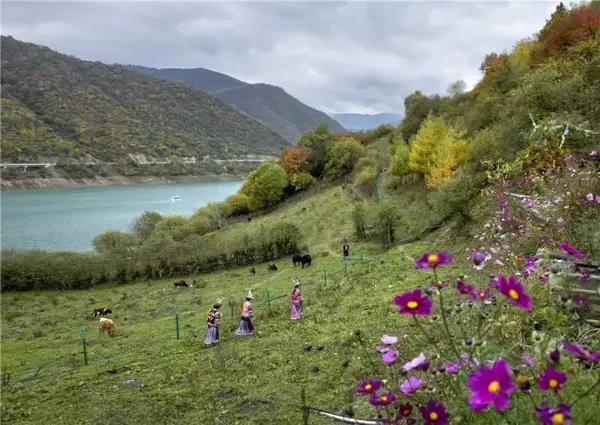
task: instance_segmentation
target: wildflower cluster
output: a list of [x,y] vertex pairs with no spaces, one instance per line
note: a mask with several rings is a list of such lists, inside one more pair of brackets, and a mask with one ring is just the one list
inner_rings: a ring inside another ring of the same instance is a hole
[[[517,398],[529,398],[533,405],[529,414],[543,425],[569,425],[573,418],[572,407],[600,385],[600,375],[596,372],[595,383],[576,398],[564,396],[564,389],[570,386],[571,375],[589,370],[596,371],[595,365],[600,361],[600,351],[594,351],[589,347],[572,342],[549,329],[542,340],[534,339],[535,331],[529,333],[525,329],[518,337],[525,342],[518,345],[522,351],[519,357],[515,357],[514,349],[503,351],[508,342],[501,332],[497,332],[516,316],[522,318],[535,313],[536,299],[547,301],[556,295],[554,290],[541,279],[539,259],[535,256],[516,259],[517,271],[508,273],[496,272],[487,284],[479,286],[468,282],[464,275],[455,280],[454,290],[438,275],[440,267],[452,263],[454,259],[447,251],[433,253],[427,252],[415,260],[416,269],[431,270],[433,285],[412,290],[394,296],[392,300],[401,315],[412,316],[415,326],[429,344],[418,355],[407,357],[406,352],[414,351],[414,343],[401,348],[398,336],[383,335],[376,350],[390,373],[390,379],[373,378],[358,383],[355,393],[367,398],[385,424],[409,424],[444,425],[450,423],[454,414],[466,415],[459,407],[466,403],[472,413],[491,411],[506,412],[514,406]],[[492,257],[490,253],[479,250],[470,255],[476,270],[483,270]],[[558,246],[575,259],[581,258],[585,254],[564,241]],[[454,307],[444,306],[450,297],[455,299]],[[472,324],[467,329],[464,322]]]

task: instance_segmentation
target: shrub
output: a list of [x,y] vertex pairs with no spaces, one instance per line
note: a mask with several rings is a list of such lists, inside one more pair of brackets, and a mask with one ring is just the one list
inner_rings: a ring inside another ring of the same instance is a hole
[[290,175],[290,182],[293,187],[297,190],[303,190],[315,185],[317,180],[311,175],[308,173],[304,172],[302,173],[298,173]]
[[356,204],[352,211],[352,219],[356,236],[361,239],[363,239],[366,237],[367,219],[367,212],[366,207],[364,201]]
[[409,153],[410,153],[408,144],[401,138],[394,139],[394,153],[390,161],[390,173],[394,176],[403,176],[408,174],[412,171],[409,166]]
[[337,137],[330,132],[328,128],[324,125],[320,125],[314,131],[303,134],[298,144],[301,147],[309,149],[310,153],[308,168],[310,174],[316,177],[320,177],[323,174],[327,160],[328,152]]
[[288,175],[307,172],[309,164],[309,159],[311,155],[311,151],[307,148],[302,146],[295,146],[284,150],[281,156],[281,164],[284,169]]
[[250,200],[250,208],[254,210],[271,206],[280,201],[283,195],[285,188],[288,184],[287,176],[285,171],[278,163],[268,162],[262,164],[248,176],[239,192],[247,195]]
[[109,230],[95,237],[93,241],[93,245],[96,252],[103,253],[122,253],[126,252],[137,245],[138,241],[134,234],[124,232]]
[[366,150],[358,141],[348,138],[342,138],[334,143],[328,153],[325,171],[328,178],[335,179],[343,176],[351,172],[358,160],[366,155]]
[[225,201],[231,206],[233,215],[240,214],[244,214],[250,211],[250,199],[247,194],[241,193],[237,193],[230,196]]
[[133,231],[136,236],[140,242],[145,241],[155,229],[157,224],[162,218],[160,214],[156,212],[147,211],[135,221],[133,225]]

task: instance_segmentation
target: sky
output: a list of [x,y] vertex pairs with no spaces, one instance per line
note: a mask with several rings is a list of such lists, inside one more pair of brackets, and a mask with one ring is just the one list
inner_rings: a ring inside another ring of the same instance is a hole
[[519,40],[531,36],[540,29],[555,7],[557,2],[295,2],[176,2],[172,1],[114,2],[16,2],[2,1],[1,33],[18,39],[48,46],[55,50],[87,60],[155,67],[206,68],[227,74],[245,81],[278,85],[303,102],[328,113],[339,112],[375,113],[380,112],[402,112],[404,97],[417,90],[430,94],[444,94],[451,82],[462,79],[470,89],[481,76],[479,66],[487,53],[508,50]]

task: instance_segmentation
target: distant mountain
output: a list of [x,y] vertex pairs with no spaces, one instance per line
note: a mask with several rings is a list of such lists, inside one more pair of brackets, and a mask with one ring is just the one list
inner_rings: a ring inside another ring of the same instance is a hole
[[166,80],[183,82],[195,88],[206,92],[218,98],[239,111],[243,112],[264,124],[279,135],[292,142],[296,142],[302,134],[313,129],[322,122],[331,130],[335,132],[345,131],[343,127],[333,119],[324,113],[302,103],[279,87],[266,84],[249,84],[224,74],[202,68],[185,69],[169,68],[159,69],[136,66],[128,66],[131,69]]
[[[266,155],[278,153],[290,143],[257,121],[237,111],[214,97],[183,84],[161,81],[120,66],[80,60],[74,57],[58,53],[48,48],[2,36],[1,42],[2,122],[2,146],[3,162],[23,162],[78,159],[109,161],[124,161],[132,155],[145,155],[152,158],[185,157],[194,156],[200,160],[207,155],[215,158],[232,158],[252,154]],[[215,87],[222,87],[221,79],[216,78],[211,83]]]
[[343,127],[349,130],[357,131],[373,129],[382,124],[387,124],[397,126],[401,122],[403,117],[401,114],[393,113],[365,114],[351,113],[337,113],[332,115]]

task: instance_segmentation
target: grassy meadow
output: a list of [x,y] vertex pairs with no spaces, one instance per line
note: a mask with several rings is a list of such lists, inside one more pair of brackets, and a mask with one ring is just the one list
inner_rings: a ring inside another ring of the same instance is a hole
[[[399,246],[384,252],[374,243],[351,243],[352,260],[344,274],[340,242],[352,229],[350,214],[353,198],[339,186],[286,205],[266,216],[223,229],[235,233],[237,226],[258,225],[273,220],[293,220],[302,230],[314,259],[311,268],[294,268],[288,258],[277,261],[278,273],[267,273],[265,264],[256,265],[257,275],[251,275],[247,267],[193,276],[183,276],[193,288],[173,289],[173,278],[122,285],[102,285],[88,290],[11,292],[2,295],[2,419],[5,423],[126,424],[302,424],[301,388],[305,388],[308,403],[338,411],[352,406],[358,416],[373,416],[365,400],[352,395],[356,381],[386,372],[374,349],[383,332],[400,336],[401,359],[406,362],[424,349],[424,338],[418,334],[410,317],[400,316],[390,300],[392,295],[427,283],[430,274],[414,269],[414,258],[427,249],[444,248],[433,241],[437,235],[430,235],[430,240]],[[257,335],[240,339],[233,336],[238,323],[239,303],[250,286],[255,294]],[[206,313],[219,296],[224,299],[220,346],[208,348],[203,347]],[[533,416],[509,419],[497,413],[474,414],[465,406],[452,406],[456,423],[537,423]],[[302,279],[305,298],[305,317],[300,321],[289,321],[288,296],[294,275]],[[97,319],[90,318],[93,307],[111,306],[117,334],[114,339],[98,333]],[[445,271],[469,273],[464,244],[457,243],[450,248],[459,260]],[[594,408],[582,403],[575,410],[578,417],[592,420]],[[89,365],[84,367],[80,330],[88,337]],[[332,420],[311,413],[309,424],[327,424]],[[180,340],[176,339],[175,313],[180,313]],[[581,391],[577,382],[564,391]],[[440,318],[430,318],[431,325]],[[268,306],[267,290],[272,301]]]

